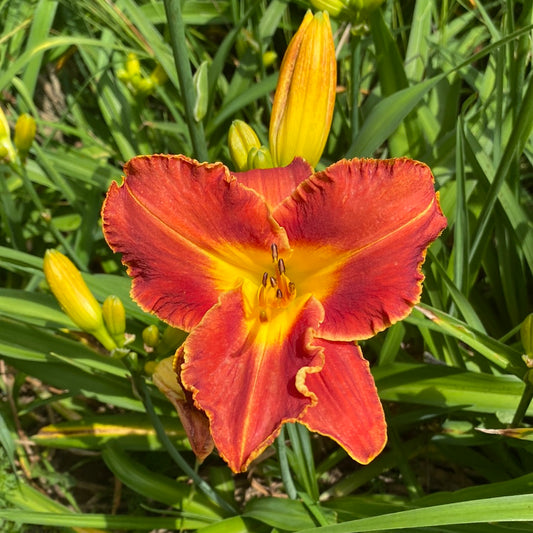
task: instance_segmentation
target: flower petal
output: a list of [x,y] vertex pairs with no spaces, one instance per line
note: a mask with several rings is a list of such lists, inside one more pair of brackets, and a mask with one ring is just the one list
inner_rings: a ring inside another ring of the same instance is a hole
[[319,371],[323,361],[321,350],[310,346],[311,328],[315,329],[323,317],[322,307],[314,298],[302,299],[290,309],[285,309],[266,323],[247,317],[249,288],[242,287],[222,295],[218,304],[208,311],[204,318],[191,333],[183,346],[185,362],[181,369],[181,379],[184,386],[192,392],[196,406],[204,411],[210,420],[211,434],[220,454],[235,472],[244,471],[250,462],[262,452],[275,438],[284,422],[297,420],[305,409],[315,401],[313,393],[308,392],[304,382],[306,373]]
[[427,247],[445,227],[446,221],[439,207],[438,196],[434,190],[432,173],[426,165],[408,159],[390,160],[363,160],[341,161],[303,182],[293,194],[273,212],[273,216],[286,231],[295,254],[284,262],[300,294],[310,292],[321,301],[325,310],[325,318],[318,335],[323,338],[348,341],[367,338],[406,316],[420,299],[422,277],[421,268]]
[[300,158],[295,158],[290,164],[285,167],[280,168],[262,169],[256,169],[232,174],[237,178],[239,182],[254,190],[263,196],[270,207],[274,208],[289,196],[298,185],[313,174],[313,169],[307,162]]
[[307,374],[305,382],[309,390],[317,395],[317,403],[309,408],[300,421],[311,430],[332,438],[342,446],[353,459],[363,464],[367,464],[381,452],[387,441],[386,424],[383,411],[367,361],[363,358],[360,348],[353,343],[335,342],[315,338],[312,344],[324,350],[325,364],[320,372]]
[[125,177],[122,187],[113,182],[102,210],[104,234],[112,250],[123,254],[122,260],[128,267],[128,272],[133,278],[132,295],[143,309],[153,312],[173,326],[189,330],[199,322],[207,310],[217,302],[219,294],[236,286],[243,277],[255,278],[263,272],[253,261],[262,252],[268,265],[270,245],[275,242],[281,247],[287,247],[285,234],[273,220],[263,199],[251,190],[239,184],[222,164],[201,164],[183,156],[165,156],[135,157],[125,167]]

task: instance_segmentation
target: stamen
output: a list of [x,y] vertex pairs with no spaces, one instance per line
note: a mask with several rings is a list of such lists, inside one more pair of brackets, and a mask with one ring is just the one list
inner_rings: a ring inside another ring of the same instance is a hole
[[271,246],[271,252],[273,261],[276,262],[278,259],[278,249],[276,244],[274,242]]
[[275,279],[272,275],[270,278],[270,283],[272,288],[278,287],[277,286],[277,282],[276,277]]
[[284,262],[282,258],[281,257],[278,261],[278,269],[280,274],[286,273],[285,272],[285,267]]
[[268,317],[266,311],[267,310],[261,310],[259,316],[260,321],[263,323],[268,322]]
[[276,292],[276,298],[281,299],[283,298],[283,294],[281,290],[281,289],[278,288]]
[[262,285],[266,288],[269,275],[268,276],[268,272],[264,272],[263,276],[262,277]]

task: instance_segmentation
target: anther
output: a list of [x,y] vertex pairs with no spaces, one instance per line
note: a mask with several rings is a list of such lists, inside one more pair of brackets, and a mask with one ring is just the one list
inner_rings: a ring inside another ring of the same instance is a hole
[[273,261],[276,262],[278,259],[278,249],[276,244],[274,242],[271,246],[271,252]]
[[283,298],[283,294],[281,290],[281,289],[278,288],[276,292],[276,298],[281,299]]
[[275,278],[271,276],[270,279],[270,283],[272,288],[278,287],[277,286],[277,282]]
[[280,274],[286,273],[285,272],[285,267],[283,259],[280,258],[278,261],[278,269]]
[[262,323],[267,322],[268,322],[268,318],[267,314],[265,310],[261,310],[259,316],[259,318]]
[[262,285],[266,288],[269,275],[268,277],[268,272],[264,272],[263,276],[262,277]]

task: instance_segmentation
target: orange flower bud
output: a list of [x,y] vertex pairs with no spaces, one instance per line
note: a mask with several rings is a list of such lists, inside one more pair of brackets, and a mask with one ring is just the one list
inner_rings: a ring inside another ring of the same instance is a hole
[[90,291],[82,277],[80,272],[68,258],[57,250],[49,249],[44,256],[43,269],[48,285],[64,311],[77,326],[94,336],[107,350],[111,351],[117,348],[115,343],[105,328],[100,306]]
[[328,12],[318,13],[314,16],[308,10],[299,29],[290,42],[284,57],[274,99],[269,132],[270,148],[274,166],[287,166],[296,156],[303,157],[311,166],[316,166],[324,149],[331,125],[335,100],[336,80],[336,64],[334,44]]

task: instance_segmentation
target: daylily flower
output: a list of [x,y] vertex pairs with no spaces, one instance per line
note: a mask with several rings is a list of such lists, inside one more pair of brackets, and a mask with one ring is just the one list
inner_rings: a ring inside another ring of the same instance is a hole
[[[367,159],[343,160],[314,175],[310,165],[297,157],[288,167],[233,173],[221,163],[200,163],[184,156],[139,156],[126,163],[123,185],[112,184],[103,207],[103,228],[108,243],[121,257],[133,279],[132,296],[142,308],[190,334],[176,354],[175,368],[190,403],[208,424],[216,448],[234,471],[242,471],[272,442],[285,422],[300,422],[311,430],[335,439],[357,462],[368,463],[382,450],[386,441],[386,427],[380,401],[367,363],[354,340],[365,339],[406,316],[420,297],[425,250],[446,225],[434,190],[432,172],[423,164],[406,159],[384,161]],[[195,427],[189,418],[183,426]]]

